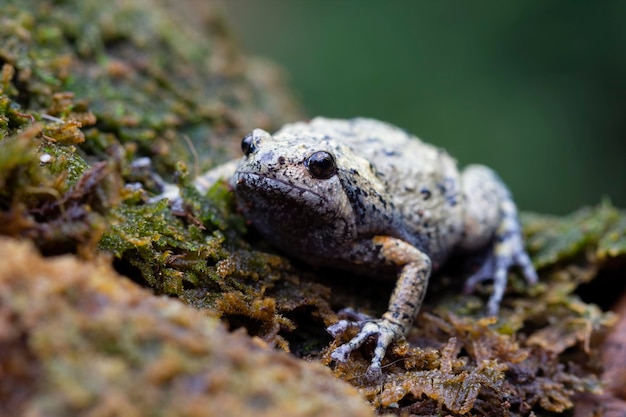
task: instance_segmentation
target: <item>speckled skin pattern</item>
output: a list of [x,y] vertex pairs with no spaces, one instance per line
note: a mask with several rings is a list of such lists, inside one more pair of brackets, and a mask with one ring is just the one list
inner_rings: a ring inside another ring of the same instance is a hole
[[395,279],[396,285],[389,302],[388,310],[378,321],[362,316],[356,321],[342,320],[327,329],[337,337],[353,325],[361,329],[356,337],[331,353],[335,360],[344,361],[372,335],[378,338],[369,373],[373,378],[381,375],[381,364],[389,344],[405,335],[419,311],[431,273],[442,265],[453,251],[488,249],[488,255],[481,269],[467,280],[466,291],[471,291],[478,282],[494,279],[494,292],[488,303],[488,313],[496,315],[506,287],[508,268],[519,264],[529,284],[536,282],[537,276],[523,247],[516,208],[506,187],[490,169],[474,164],[460,173],[454,160],[443,150],[427,144],[398,128],[379,121],[368,119],[339,120],[316,118],[311,121],[287,125],[273,135],[260,129],[255,130],[242,141],[245,157],[197,179],[196,186],[203,191],[218,176],[230,176],[240,210],[264,237],[285,253],[314,265],[325,265],[377,277]]

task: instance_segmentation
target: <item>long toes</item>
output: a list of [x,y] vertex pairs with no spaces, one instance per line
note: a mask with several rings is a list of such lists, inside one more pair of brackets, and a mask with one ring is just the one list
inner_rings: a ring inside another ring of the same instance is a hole
[[343,345],[333,351],[330,356],[334,360],[338,362],[344,363],[348,361],[349,356],[352,351],[353,350],[346,346],[348,345]]
[[526,252],[519,252],[515,258],[515,263],[520,266],[521,269],[526,280],[529,285],[535,285],[538,281],[538,276],[532,262]]
[[346,320],[339,320],[339,321],[327,327],[326,330],[330,335],[334,337],[338,337],[343,334],[351,328],[358,327],[358,323],[352,321]]
[[497,316],[501,302],[503,298],[507,283],[507,277],[508,267],[504,265],[500,265],[496,270],[493,279],[494,279],[493,292],[488,302],[487,307],[487,311],[489,315],[493,316]]
[[486,257],[481,266],[479,270],[466,279],[463,290],[464,294],[470,294],[474,292],[477,284],[492,279],[494,271],[494,259],[492,255]]
[[483,277],[476,274],[467,278],[464,284],[463,291],[464,295],[472,294],[475,290],[477,284],[485,280],[484,277]]
[[481,268],[478,272],[472,275],[466,279],[463,290],[464,294],[470,294],[474,292],[477,284],[492,279],[493,274],[485,268]]
[[346,362],[351,352],[359,348],[370,336],[374,334],[372,331],[367,331],[364,329],[352,339],[348,342],[340,346],[334,350],[331,354],[331,358],[339,362]]
[[367,370],[365,376],[366,380],[370,382],[371,383],[378,384],[382,382],[384,378],[382,371],[380,366],[371,365]]
[[388,347],[393,341],[397,337],[393,331],[389,329],[385,330],[381,327],[378,333],[377,345],[374,350],[374,355],[371,362],[371,367],[376,367],[380,368]]

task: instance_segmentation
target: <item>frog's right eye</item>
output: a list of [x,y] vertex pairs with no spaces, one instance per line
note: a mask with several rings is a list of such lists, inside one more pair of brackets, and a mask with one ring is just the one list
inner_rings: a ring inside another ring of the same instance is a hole
[[245,156],[249,156],[252,153],[256,151],[256,142],[254,138],[253,134],[247,134],[242,140],[241,144],[241,148]]
[[323,151],[318,151],[309,156],[305,161],[305,166],[314,178],[323,179],[327,179],[333,176],[337,173],[337,166],[334,157],[330,153]]

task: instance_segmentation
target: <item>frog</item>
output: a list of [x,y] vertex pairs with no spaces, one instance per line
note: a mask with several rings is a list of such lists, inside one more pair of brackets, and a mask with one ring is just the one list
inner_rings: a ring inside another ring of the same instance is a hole
[[539,279],[525,248],[516,206],[507,187],[493,170],[483,165],[469,165],[461,171],[456,162],[444,149],[426,143],[396,126],[370,118],[336,119],[318,117],[311,120],[288,124],[273,134],[261,129],[255,129],[243,138],[241,144],[243,156],[197,178],[194,185],[203,193],[219,178],[227,178],[234,192],[239,210],[260,234],[283,253],[310,265],[334,268],[354,273],[357,277],[395,280],[395,286],[389,299],[387,311],[379,318],[354,313],[329,326],[326,330],[338,340],[350,329],[357,330],[356,336],[333,350],[329,357],[338,362],[344,362],[369,339],[376,339],[367,374],[372,379],[380,378],[383,360],[391,344],[404,339],[420,311],[430,278],[454,253],[482,252],[486,254],[481,266],[465,282],[464,293],[472,293],[479,283],[492,279],[493,289],[486,306],[487,313],[496,317],[506,289],[509,269],[518,266],[528,284],[535,284]]

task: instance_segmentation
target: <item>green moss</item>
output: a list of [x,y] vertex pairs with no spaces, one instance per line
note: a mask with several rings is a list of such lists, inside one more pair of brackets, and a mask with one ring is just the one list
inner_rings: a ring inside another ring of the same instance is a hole
[[46,155],[50,155],[51,159],[47,167],[52,175],[58,175],[65,174],[68,186],[74,185],[89,168],[89,164],[81,156],[76,153],[75,149],[47,144],[43,144],[38,151],[41,160],[42,157],[47,158]]
[[615,257],[626,254],[626,236],[624,226],[626,212],[615,208],[607,201],[606,201],[595,207],[583,208],[567,216],[559,217],[535,214],[524,214],[522,218],[527,236],[527,245],[533,256],[533,261],[536,267],[542,268],[573,259],[580,255],[584,256],[586,251],[592,250],[602,257],[609,255]]
[[224,252],[220,248],[223,238],[219,232],[204,233],[199,224],[185,226],[182,220],[174,216],[168,206],[167,199],[160,202],[136,206],[120,206],[111,213],[111,226],[105,233],[99,244],[102,248],[113,253],[139,269],[144,280],[152,287],[159,292],[171,294],[181,294],[184,281],[194,286],[211,276],[207,263],[224,256]]

